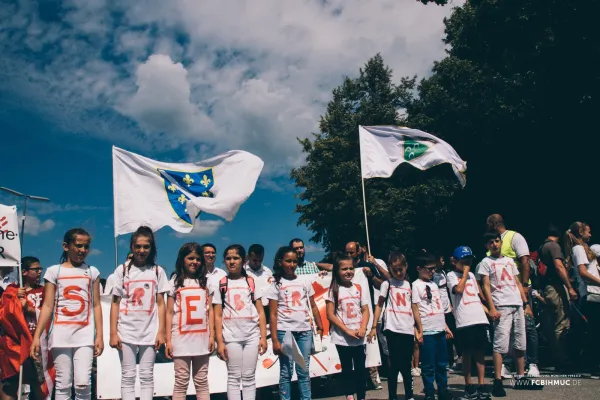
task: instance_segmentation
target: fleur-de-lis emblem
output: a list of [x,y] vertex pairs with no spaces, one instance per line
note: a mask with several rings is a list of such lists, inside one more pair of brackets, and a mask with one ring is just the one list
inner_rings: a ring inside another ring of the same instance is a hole
[[183,194],[179,196],[178,201],[182,204],[184,204],[185,203],[187,199],[186,200],[185,194],[184,196]]
[[206,191],[202,193],[202,196],[205,197],[209,197],[210,195],[208,191]]
[[168,188],[172,193],[176,193],[175,192],[177,189],[175,185],[172,184],[168,186]]
[[203,175],[203,180],[202,178],[201,184],[205,186],[206,188],[211,183],[211,179],[208,178],[207,175]]
[[190,174],[186,174],[183,180],[184,184],[185,183],[189,188],[193,182],[194,184],[194,180],[188,175]]

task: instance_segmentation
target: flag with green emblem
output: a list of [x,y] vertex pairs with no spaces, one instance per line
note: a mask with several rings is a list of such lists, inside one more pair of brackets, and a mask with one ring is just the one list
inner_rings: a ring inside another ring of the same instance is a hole
[[402,127],[388,126],[359,126],[359,134],[362,178],[366,179],[377,177],[387,178],[392,175],[397,166],[405,162],[421,170],[425,170],[443,163],[450,163],[463,188],[466,184],[466,162],[461,159],[453,148],[446,142],[428,133],[419,130]]

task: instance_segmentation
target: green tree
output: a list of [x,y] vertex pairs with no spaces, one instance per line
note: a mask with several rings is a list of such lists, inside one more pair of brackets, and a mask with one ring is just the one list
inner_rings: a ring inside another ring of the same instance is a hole
[[[400,125],[404,122],[398,117],[398,110],[405,106],[404,99],[411,99],[406,89],[415,85],[414,79],[403,78],[400,85],[392,84],[392,70],[385,66],[382,57],[378,54],[367,62],[356,79],[347,78],[342,85],[333,90],[333,100],[328,104],[326,113],[320,118],[320,133],[316,133],[313,140],[306,139],[301,141],[307,164],[291,171],[291,176],[297,187],[302,189],[296,210],[300,215],[298,223],[306,225],[314,234],[310,240],[322,243],[328,251],[342,250],[348,241],[357,240],[365,244],[365,229],[362,197],[358,129],[358,125]],[[373,253],[383,258],[390,249],[406,249],[428,241],[435,236],[435,226],[445,218],[454,192],[458,186],[450,168],[440,167],[424,172],[407,165],[401,165],[390,179],[365,179],[370,241]]]
[[[471,0],[456,9],[446,21],[446,44],[450,45],[447,57],[433,66],[433,74],[412,87],[418,90],[413,98],[410,86],[403,92],[408,124],[441,137],[453,145],[468,163],[468,185],[457,197],[450,218],[439,229],[447,231],[458,226],[464,231],[482,233],[486,215],[495,212],[503,214],[513,227],[526,233],[532,248],[542,239],[544,226],[551,220],[564,228],[573,220],[600,221],[600,211],[589,201],[575,194],[579,190],[586,192],[594,186],[591,173],[598,170],[598,131],[595,114],[600,107],[600,71],[597,67],[600,56],[600,33],[593,22],[600,10],[600,1],[526,0],[517,2],[492,0]],[[457,236],[474,240],[472,233]]]

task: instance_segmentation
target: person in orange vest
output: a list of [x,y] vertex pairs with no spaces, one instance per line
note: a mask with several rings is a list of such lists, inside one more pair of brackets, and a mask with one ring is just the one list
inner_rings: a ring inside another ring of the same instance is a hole
[[[501,255],[513,259],[519,271],[519,275],[524,292],[531,305],[532,301],[530,290],[530,275],[531,271],[530,264],[530,254],[527,242],[521,234],[515,231],[509,230],[505,227],[504,221],[502,216],[498,214],[493,214],[488,217],[486,222],[488,231],[494,233],[498,233],[502,240]],[[527,375],[531,377],[538,377],[540,374],[538,366],[538,336],[535,319],[531,316],[526,316],[526,336],[527,348],[526,361],[528,365],[527,371]],[[509,368],[505,365],[510,363],[505,360],[502,369],[502,377],[505,378],[511,377]]]

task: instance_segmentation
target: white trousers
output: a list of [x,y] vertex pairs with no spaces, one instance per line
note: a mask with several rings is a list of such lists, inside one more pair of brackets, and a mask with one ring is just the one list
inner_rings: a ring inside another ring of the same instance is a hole
[[135,390],[136,372],[136,358],[138,351],[140,356],[139,363],[139,378],[141,390],[140,396],[140,400],[152,400],[154,395],[154,379],[153,372],[156,354],[154,345],[138,345],[122,343],[122,349],[119,353],[121,362],[122,370],[121,390],[122,400],[136,400]]
[[94,350],[94,346],[81,346],[83,347],[65,348],[52,348],[51,351],[56,372],[55,389],[55,400],[62,400],[71,399],[73,383],[74,384],[75,400],[90,400],[92,395],[91,390],[91,374]]
[[228,400],[241,400],[240,383],[244,400],[255,400],[256,394],[256,385],[255,376],[258,357],[258,349],[259,337],[243,341],[226,343],[228,358],[227,364],[228,372],[228,377],[227,394]]

